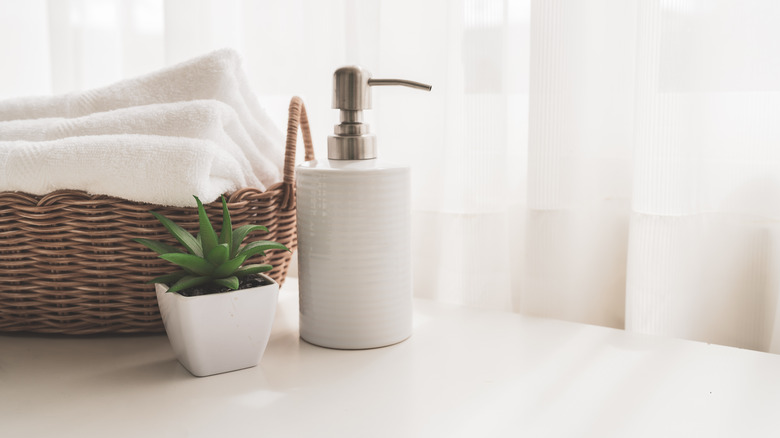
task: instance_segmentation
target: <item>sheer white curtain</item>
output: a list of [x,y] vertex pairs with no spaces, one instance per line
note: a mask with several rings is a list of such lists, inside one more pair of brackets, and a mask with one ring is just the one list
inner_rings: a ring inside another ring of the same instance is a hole
[[627,287],[627,328],[635,330],[667,334],[705,341],[762,350],[780,351],[777,313],[780,198],[780,58],[779,3],[765,0],[729,1],[698,1],[640,2],[639,9],[637,59],[635,168],[629,251],[629,271]]
[[780,94],[780,63],[778,59],[780,4],[767,0],[641,0],[537,1],[532,4],[532,31],[528,190],[529,196],[524,279],[526,287],[520,290],[523,311],[619,327],[625,322],[626,329],[775,352],[780,351],[780,339],[776,330],[779,261],[777,232],[780,216]]
[[282,126],[289,96],[302,95],[309,111],[318,156],[324,157],[326,139],[338,117],[330,107],[331,73],[340,65],[361,64],[378,76],[408,78],[434,84],[431,94],[402,89],[375,89],[375,110],[367,116],[378,136],[381,158],[413,166],[415,292],[416,296],[769,351],[780,351],[780,335],[775,335],[779,263],[777,254],[780,213],[780,57],[780,5],[770,0],[392,0],[0,0],[0,97],[55,93],[98,86],[158,68],[228,45],[242,52],[254,89]]

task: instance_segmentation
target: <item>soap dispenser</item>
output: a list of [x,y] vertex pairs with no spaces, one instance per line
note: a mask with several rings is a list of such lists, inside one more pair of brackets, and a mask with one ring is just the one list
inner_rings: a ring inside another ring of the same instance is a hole
[[367,70],[356,65],[336,69],[333,78],[333,108],[340,110],[340,124],[334,126],[334,135],[328,137],[328,161],[310,160],[296,168],[300,314],[300,337],[309,343],[325,347],[341,349],[367,349],[395,344],[409,338],[412,330],[412,276],[411,257],[410,172],[408,167],[378,161],[377,140],[363,121],[363,110],[371,109],[371,86],[401,85],[430,91],[431,86],[412,81],[393,79],[373,79]]

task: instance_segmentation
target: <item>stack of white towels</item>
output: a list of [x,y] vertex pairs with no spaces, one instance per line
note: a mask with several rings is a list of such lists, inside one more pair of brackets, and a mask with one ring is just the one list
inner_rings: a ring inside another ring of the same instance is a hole
[[280,181],[283,162],[283,136],[250,89],[240,56],[234,50],[224,49],[156,72],[101,88],[51,97],[20,98],[0,101],[0,191],[18,191],[41,195],[58,189],[78,189],[93,194],[105,194],[134,201],[181,207],[194,205],[193,194],[205,202],[215,201],[221,194],[247,187],[255,187],[263,190]]

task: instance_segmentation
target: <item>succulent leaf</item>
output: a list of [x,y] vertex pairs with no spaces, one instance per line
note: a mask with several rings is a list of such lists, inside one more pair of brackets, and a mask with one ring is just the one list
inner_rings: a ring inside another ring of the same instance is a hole
[[220,266],[228,260],[229,253],[229,249],[227,244],[219,244],[210,251],[206,256],[206,260],[216,267]]
[[231,277],[222,278],[214,280],[213,282],[221,286],[227,287],[230,289],[235,290],[239,288],[239,279],[235,276],[229,276]]
[[239,251],[238,255],[243,255],[247,258],[257,254],[265,255],[264,251],[275,249],[285,250],[289,251],[289,249],[283,244],[271,241],[255,241],[257,242],[252,242],[246,245]]
[[188,288],[205,284],[212,280],[211,278],[206,276],[185,276],[179,280],[172,286],[168,290],[167,292],[177,292]]
[[168,231],[192,254],[203,257],[202,249],[200,244],[191,234],[175,223],[161,214],[155,212],[151,212],[152,215],[159,220]]
[[170,253],[159,256],[162,258],[175,264],[180,266],[186,270],[200,276],[210,275],[214,270],[214,266],[206,260],[201,257],[189,254],[177,253]]
[[226,262],[220,265],[213,271],[213,275],[215,278],[219,278],[228,276],[233,275],[235,271],[239,269],[246,259],[246,257],[242,256],[237,256],[237,257]]
[[232,242],[231,251],[231,257],[235,257],[237,254],[240,246],[245,237],[250,233],[258,230],[266,232],[269,230],[265,226],[255,225],[245,225],[233,230]]
[[230,214],[227,205],[226,200],[224,196],[222,196],[223,214],[223,218],[222,227],[219,238],[219,243],[222,244],[232,245],[232,224]]
[[155,252],[159,254],[174,253],[179,253],[182,251],[180,249],[167,244],[162,242],[146,239],[141,238],[137,238],[132,240],[145,246]]
[[166,217],[156,212],[151,212],[176,239],[185,248],[179,248],[162,242],[139,238],[133,240],[159,254],[161,258],[179,266],[182,270],[157,277],[149,282],[170,284],[169,292],[174,292],[209,283],[236,290],[241,286],[238,278],[272,270],[272,266],[268,264],[241,265],[250,257],[259,254],[264,254],[268,250],[289,250],[285,245],[270,241],[258,241],[242,246],[243,240],[251,233],[257,231],[269,231],[264,225],[245,225],[232,230],[232,221],[225,197],[222,196],[223,215],[222,228],[218,236],[208,218],[204,205],[199,198],[195,197],[198,206],[199,232],[196,237]]
[[252,265],[248,265],[234,272],[234,276],[240,277],[270,271],[273,267],[268,264],[254,264]]
[[200,236],[202,244],[202,253],[207,254],[218,244],[218,238],[212,226],[202,203],[196,195],[194,197],[197,203],[200,229]]
[[148,283],[160,283],[168,285],[172,284],[189,274],[185,271],[178,271],[173,273],[160,276],[148,281]]

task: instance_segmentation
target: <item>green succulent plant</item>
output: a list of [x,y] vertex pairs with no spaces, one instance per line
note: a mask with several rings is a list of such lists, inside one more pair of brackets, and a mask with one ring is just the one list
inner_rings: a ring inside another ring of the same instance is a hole
[[133,240],[158,253],[160,258],[179,266],[181,270],[152,279],[148,283],[163,283],[170,286],[167,292],[175,292],[201,285],[212,284],[235,290],[239,288],[239,278],[271,270],[272,266],[268,264],[259,264],[243,265],[246,260],[257,254],[265,255],[265,251],[272,249],[290,250],[284,245],[276,242],[261,240],[242,245],[243,241],[248,234],[257,231],[269,231],[266,227],[259,225],[246,225],[233,229],[230,216],[224,196],[222,197],[223,213],[222,229],[218,236],[215,231],[200,200],[194,196],[197,203],[200,229],[197,238],[172,221],[159,213],[151,212],[184,248],[178,248],[159,241],[137,238]]

